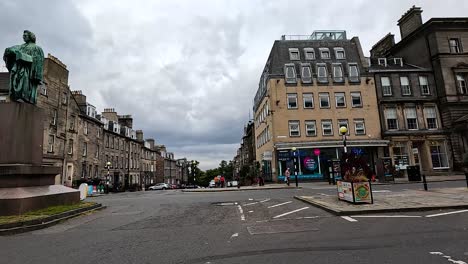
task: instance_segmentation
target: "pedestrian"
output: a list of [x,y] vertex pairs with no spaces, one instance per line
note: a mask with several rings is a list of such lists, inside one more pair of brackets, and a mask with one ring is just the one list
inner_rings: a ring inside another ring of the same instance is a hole
[[219,187],[219,181],[218,177],[214,177],[215,187],[215,188]]
[[290,187],[290,171],[288,167],[285,172],[285,181],[288,187],[289,185]]
[[221,188],[224,188],[225,186],[225,179],[224,175],[222,175],[220,180],[221,182]]

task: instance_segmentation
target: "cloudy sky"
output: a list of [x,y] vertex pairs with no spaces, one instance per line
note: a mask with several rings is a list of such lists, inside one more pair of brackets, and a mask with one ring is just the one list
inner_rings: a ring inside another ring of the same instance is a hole
[[386,1],[364,0],[349,1],[281,0],[274,1],[244,0],[181,1],[175,0],[160,1],[96,0],[0,0],[0,49],[22,42],[22,30],[28,29],[36,33],[38,44],[43,47],[45,54],[51,53],[69,66],[71,90],[81,90],[88,96],[88,101],[97,106],[99,111],[111,106],[120,114],[132,114],[134,118],[134,129],[144,129],[145,137],[154,137],[159,144],[163,144],[179,158],[198,159],[203,169],[216,167],[222,159],[229,160],[233,158],[239,145],[244,124],[248,121],[253,99],[261,72],[274,40],[285,34],[311,34],[314,30],[333,29],[345,29],[349,36],[359,36],[366,56],[372,44],[389,32],[394,33],[399,41],[399,32],[396,22],[406,10],[414,4],[423,8],[423,21],[432,17],[467,16],[468,0],[423,1],[392,0]]

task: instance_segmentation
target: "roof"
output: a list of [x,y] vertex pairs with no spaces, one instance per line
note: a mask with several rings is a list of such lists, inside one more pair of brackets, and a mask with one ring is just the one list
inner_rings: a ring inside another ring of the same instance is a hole
[[410,64],[404,63],[402,65],[394,63],[393,58],[387,58],[387,66],[379,65],[376,59],[371,58],[371,65],[369,68],[369,72],[371,73],[386,72],[427,72],[432,70],[428,69],[414,65]]
[[8,92],[9,90],[9,72],[0,72],[0,92]]
[[455,123],[459,123],[468,121],[468,115],[465,115],[461,117],[456,120]]

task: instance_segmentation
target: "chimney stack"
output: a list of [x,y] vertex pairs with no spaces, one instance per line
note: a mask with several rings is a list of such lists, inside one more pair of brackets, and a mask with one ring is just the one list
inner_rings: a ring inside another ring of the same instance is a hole
[[422,19],[421,12],[422,14],[422,9],[413,5],[413,7],[408,10],[398,21],[398,26],[400,27],[401,39],[403,39],[410,34],[415,30],[422,25]]
[[141,130],[136,130],[136,137],[137,141],[143,142],[144,141],[143,138],[143,131]]

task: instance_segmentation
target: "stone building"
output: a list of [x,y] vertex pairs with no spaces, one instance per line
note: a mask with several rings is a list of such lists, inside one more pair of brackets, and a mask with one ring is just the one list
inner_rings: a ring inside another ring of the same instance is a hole
[[468,151],[468,90],[467,86],[468,68],[468,18],[432,18],[422,24],[421,8],[413,6],[398,21],[402,41],[395,43],[393,34],[389,34],[372,48],[371,56],[383,58],[402,58],[405,63],[418,66],[423,69],[427,69],[435,77],[431,92],[437,95],[437,104],[440,115],[440,126],[447,137],[440,137],[436,140],[428,139],[426,150],[431,159],[432,166],[428,167],[441,172],[448,172],[461,169],[462,155]]
[[343,151],[343,143],[339,128],[344,126],[348,128],[347,138],[348,150],[358,153],[366,158],[371,168],[376,169],[376,159],[383,156],[384,147],[388,146],[388,141],[381,139],[379,116],[373,76],[367,72],[368,63],[363,54],[358,37],[347,39],[345,31],[315,31],[311,36],[284,36],[274,43],[260,79],[259,86],[254,101],[256,160],[261,163],[263,172],[265,167],[271,168],[272,181],[276,181],[284,179],[283,173],[288,168],[293,168],[293,154],[297,154],[300,160],[298,169],[299,179],[324,179],[331,168],[332,160],[340,158]]
[[[156,170],[157,166],[156,161],[156,156],[160,154],[156,151],[155,144],[155,139],[146,139],[143,143],[141,157],[141,162],[140,169],[141,182],[147,187],[157,183]],[[143,134],[140,135],[143,137]]]

